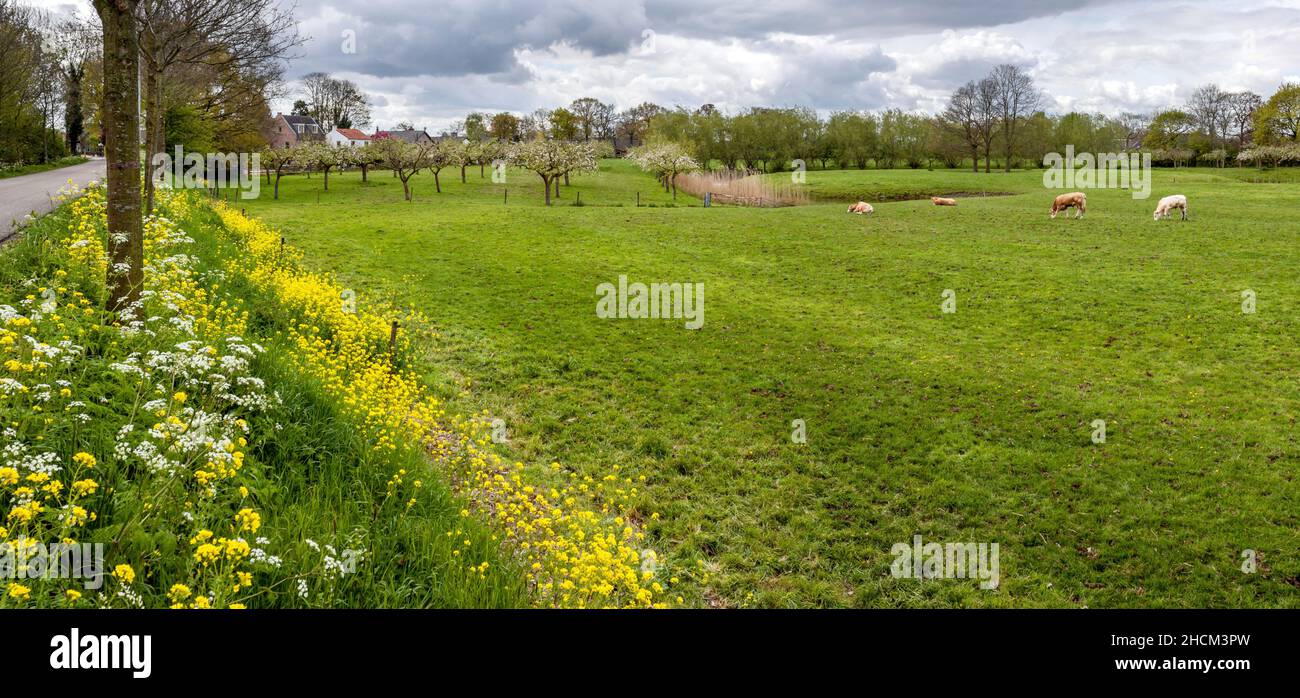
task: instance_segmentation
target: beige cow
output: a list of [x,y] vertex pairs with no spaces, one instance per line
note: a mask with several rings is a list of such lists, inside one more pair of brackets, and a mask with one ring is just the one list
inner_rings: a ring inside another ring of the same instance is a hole
[[1188,216],[1188,203],[1185,196],[1180,194],[1163,197],[1159,202],[1154,214],[1154,220],[1158,220],[1169,217],[1173,209],[1179,209],[1180,211],[1182,220],[1187,220]]
[[1060,195],[1055,198],[1050,210],[1050,217],[1054,220],[1057,216],[1058,212],[1064,211],[1070,208],[1076,208],[1076,213],[1075,218],[1082,218],[1086,211],[1086,194],[1079,192],[1074,192]]
[[863,214],[871,214],[874,212],[874,208],[870,204],[860,201],[848,208],[848,213]]
[[952,198],[932,197],[931,198],[932,203],[937,206],[957,206],[958,204],[957,200]]

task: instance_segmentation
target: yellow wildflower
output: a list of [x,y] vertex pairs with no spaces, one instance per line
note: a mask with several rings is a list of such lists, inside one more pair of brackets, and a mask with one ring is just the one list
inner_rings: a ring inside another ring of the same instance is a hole
[[134,582],[136,575],[134,569],[129,564],[119,564],[114,569],[113,576],[121,581],[125,584],[130,584]]

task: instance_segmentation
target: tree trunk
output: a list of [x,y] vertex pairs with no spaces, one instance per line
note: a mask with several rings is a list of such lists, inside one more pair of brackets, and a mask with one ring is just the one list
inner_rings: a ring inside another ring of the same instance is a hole
[[329,168],[324,168],[323,173],[323,187],[325,191],[328,191]]
[[273,199],[278,200],[278,191],[280,180],[282,175],[278,170],[276,173],[274,185]]
[[[144,84],[146,101],[145,146],[145,160],[152,168],[152,160],[155,155],[165,151],[165,125],[162,110],[162,70],[154,61],[146,61],[143,67],[145,74]],[[144,205],[145,215],[151,215],[153,211],[156,184],[151,172],[144,184]],[[151,40],[150,35],[146,33],[146,41]]]
[[[49,162],[49,137],[51,129],[49,126],[50,119],[48,105],[42,106],[42,148],[43,146],[42,165]],[[49,100],[42,99],[42,103]]]
[[544,183],[545,201],[545,205],[550,206],[551,204],[551,184],[549,176],[545,175],[540,175]]
[[411,201],[412,197],[410,188],[409,183],[409,178],[403,178],[401,179],[404,189],[404,195],[406,201]]
[[460,169],[462,184],[464,184],[467,182],[466,177],[466,172],[467,164],[462,164]]
[[105,309],[117,315],[139,301],[143,283],[143,242],[141,200],[138,86],[138,37],[135,16],[138,0],[94,0],[103,28],[103,47],[104,97],[103,118],[107,172],[107,238],[109,265],[106,276],[107,296]]
[[972,158],[973,172],[978,174],[979,170],[979,153],[978,146],[972,146]]
[[81,107],[81,83],[84,76],[84,67],[79,65],[69,68],[65,75],[66,83],[65,118],[65,131],[70,152],[75,155],[82,153],[81,138],[84,127],[84,118]]
[[1011,136],[1008,135],[1008,144],[1006,148],[1006,153],[1005,172],[1009,174],[1012,170],[1012,164],[1014,149],[1011,143]]
[[435,170],[433,173],[435,180],[435,187],[436,193],[441,193],[439,175],[439,171]]
[[369,165],[363,164],[360,166],[362,177],[362,181],[363,183],[367,182],[368,170]]
[[555,197],[559,198],[560,194],[560,178],[557,174],[557,176],[553,177],[554,185],[554,189]]

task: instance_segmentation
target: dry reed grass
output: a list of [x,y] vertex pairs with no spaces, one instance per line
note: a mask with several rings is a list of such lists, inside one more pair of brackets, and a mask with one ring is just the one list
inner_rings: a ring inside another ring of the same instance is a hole
[[728,170],[701,171],[678,175],[676,181],[678,189],[701,198],[707,193],[711,194],[714,203],[761,207],[782,207],[808,204],[811,200],[806,186],[762,176],[759,171]]

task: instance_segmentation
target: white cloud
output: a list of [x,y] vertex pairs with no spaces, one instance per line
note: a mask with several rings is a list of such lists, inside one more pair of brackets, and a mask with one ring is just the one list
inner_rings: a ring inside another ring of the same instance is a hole
[[[562,105],[579,96],[593,96],[625,108],[644,101],[692,107],[708,102],[730,110],[760,105],[809,105],[821,111],[894,107],[933,111],[942,107],[951,89],[1009,61],[1028,68],[1055,108],[1104,111],[1148,110],[1180,103],[1197,86],[1214,80],[1228,90],[1249,89],[1267,95],[1300,66],[1300,3],[1295,0],[1245,0],[1229,4],[1211,0],[1023,0],[908,3],[865,0],[469,0],[448,0],[433,6],[425,0],[367,0],[358,3],[298,0],[302,30],[314,37],[289,71],[291,77],[322,69],[352,79],[375,98],[374,118],[383,126],[406,120],[438,129],[474,110],[523,112]],[[88,1],[20,0],[49,8],[74,6],[87,14]],[[341,51],[344,30],[357,32],[357,53]]]

